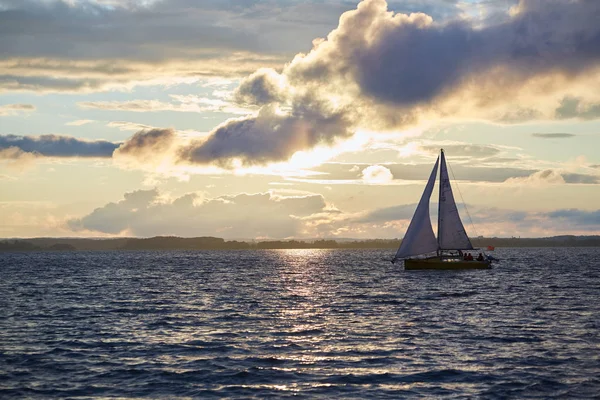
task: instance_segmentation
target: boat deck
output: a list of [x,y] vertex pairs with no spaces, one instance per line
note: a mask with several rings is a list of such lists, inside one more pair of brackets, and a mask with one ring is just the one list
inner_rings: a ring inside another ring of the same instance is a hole
[[451,258],[429,257],[431,258],[419,259],[408,259],[404,260],[404,270],[424,270],[428,269],[439,270],[477,269],[491,269],[491,262],[486,260],[482,261],[467,261],[457,258]]

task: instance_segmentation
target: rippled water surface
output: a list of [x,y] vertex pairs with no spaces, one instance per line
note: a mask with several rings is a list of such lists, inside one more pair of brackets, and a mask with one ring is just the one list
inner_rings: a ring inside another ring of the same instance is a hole
[[389,264],[393,250],[281,250],[267,251],[0,253],[0,398],[200,397],[313,398],[406,398],[410,397],[483,398],[592,398],[600,394],[600,248],[564,249],[497,249],[494,255],[503,260],[489,271],[403,271],[401,266]]

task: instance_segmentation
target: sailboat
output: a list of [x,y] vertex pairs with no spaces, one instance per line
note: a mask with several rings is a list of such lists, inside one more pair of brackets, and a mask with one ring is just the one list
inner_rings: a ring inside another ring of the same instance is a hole
[[[480,260],[465,257],[463,252],[475,251],[461,221],[451,187],[443,148],[437,159],[418,205],[404,237],[392,262],[404,260],[404,270],[431,269],[487,269],[491,267],[491,259],[478,257]],[[430,218],[429,206],[437,175],[438,165],[440,166],[439,203],[438,208],[438,228],[437,239],[434,234]]]

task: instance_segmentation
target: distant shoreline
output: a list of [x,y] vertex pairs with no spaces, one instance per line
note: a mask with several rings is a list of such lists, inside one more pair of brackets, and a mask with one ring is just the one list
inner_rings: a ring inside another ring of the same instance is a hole
[[[392,249],[399,247],[400,239],[344,240],[332,240],[328,239],[304,240],[228,241],[224,239],[215,237],[205,237],[185,238],[169,236],[158,236],[150,238],[110,238],[106,239],[70,238],[0,239],[0,252],[13,251],[53,251],[104,250],[245,250],[268,249]],[[600,236],[571,236],[567,235],[542,238],[488,238],[480,237],[471,239],[474,247],[486,249],[489,245],[498,248],[507,247],[600,247]]]

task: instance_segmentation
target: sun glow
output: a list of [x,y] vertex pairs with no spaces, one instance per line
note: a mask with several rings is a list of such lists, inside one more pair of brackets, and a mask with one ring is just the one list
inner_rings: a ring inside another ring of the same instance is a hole
[[234,165],[234,173],[237,175],[255,174],[260,175],[275,175],[289,177],[304,177],[322,174],[308,170],[326,162],[341,154],[348,152],[355,152],[364,148],[369,142],[369,136],[364,133],[357,133],[348,140],[340,141],[332,146],[319,146],[312,149],[295,152],[289,160],[270,164],[266,166],[243,166],[239,159]]

